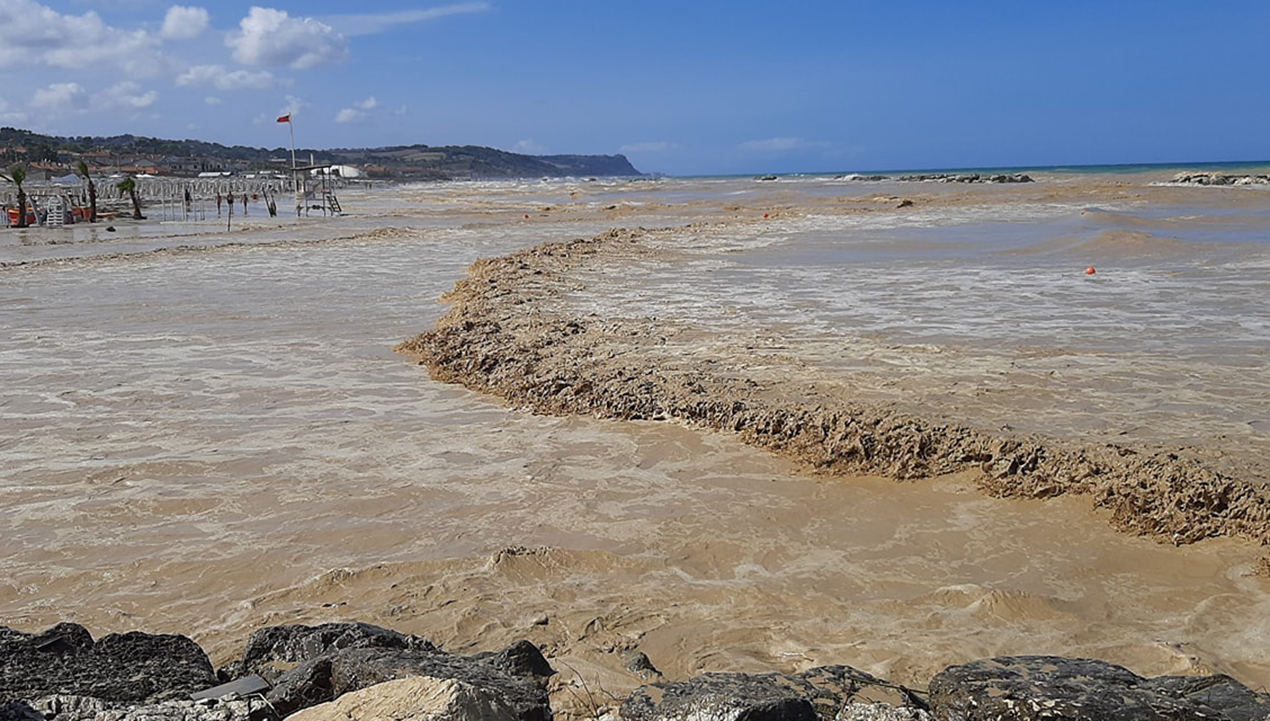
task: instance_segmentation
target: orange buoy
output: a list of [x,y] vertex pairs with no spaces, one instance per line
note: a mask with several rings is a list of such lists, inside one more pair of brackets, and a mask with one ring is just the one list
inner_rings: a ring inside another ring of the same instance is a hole
[[765,219],[767,219],[769,218],[769,214],[768,213],[764,213],[762,217]]
[[1086,276],[1087,275],[1092,275],[1096,273],[1095,267],[1091,265],[1090,264],[1085,271]]

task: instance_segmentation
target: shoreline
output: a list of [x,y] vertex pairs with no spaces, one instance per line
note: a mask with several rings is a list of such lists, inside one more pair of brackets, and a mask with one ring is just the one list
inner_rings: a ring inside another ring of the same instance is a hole
[[[1174,453],[1121,446],[1096,447],[1074,441],[996,435],[958,424],[935,421],[852,400],[845,391],[809,383],[795,388],[741,375],[708,371],[661,349],[667,338],[684,330],[662,327],[650,319],[578,318],[551,306],[562,294],[595,292],[569,273],[633,253],[643,253],[660,231],[615,229],[590,239],[548,243],[501,257],[478,261],[443,299],[453,305],[433,329],[395,347],[427,368],[434,379],[500,397],[508,404],[549,415],[583,415],[622,420],[665,420],[734,433],[747,443],[791,459],[818,473],[833,475],[868,473],[904,480],[978,470],[977,487],[996,497],[1044,499],[1067,494],[1090,496],[1095,507],[1111,511],[1110,523],[1120,531],[1178,545],[1219,537],[1241,538],[1262,545],[1270,544],[1270,493],[1260,484],[1227,476]],[[1270,558],[1262,557],[1256,572],[1270,576]]]

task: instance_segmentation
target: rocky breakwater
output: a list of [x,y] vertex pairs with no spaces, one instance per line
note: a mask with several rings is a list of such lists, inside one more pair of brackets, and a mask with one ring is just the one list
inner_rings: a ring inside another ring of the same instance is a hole
[[1124,531],[1178,545],[1221,536],[1245,538],[1262,545],[1270,541],[1270,492],[1259,483],[1229,477],[1172,453],[1118,446],[1093,446],[1036,437],[1006,436],[962,425],[940,422],[853,400],[849,389],[800,382],[792,376],[777,382],[738,363],[703,363],[690,352],[705,329],[671,325],[652,318],[603,318],[575,311],[566,298],[605,291],[584,285],[580,271],[640,258],[675,231],[613,230],[594,238],[547,244],[499,258],[480,260],[445,298],[453,306],[434,328],[396,348],[418,359],[437,380],[462,384],[539,413],[591,415],[615,419],[672,419],[690,425],[733,432],[746,442],[796,460],[823,474],[866,473],[907,480],[981,468],[978,484],[987,493],[1004,497],[1048,498],[1064,494],[1082,494],[1109,511],[1112,525]]
[[[312,709],[354,692],[399,679],[427,679],[427,684],[414,683],[404,697],[416,713],[396,718],[484,718],[514,721],[548,721],[553,718],[545,682],[554,672],[534,645],[522,641],[500,652],[461,656],[444,652],[425,639],[361,623],[335,623],[316,626],[273,626],[253,633],[239,659],[215,671],[205,652],[187,637],[138,633],[106,636],[94,642],[86,628],[66,622],[37,635],[0,628],[0,721],[128,721],[267,721],[288,717],[309,708],[307,719],[341,717],[337,714],[323,715]],[[419,702],[426,697],[432,708]]]
[[1023,173],[1001,174],[957,173],[937,173],[933,174],[914,174],[899,176],[851,174],[835,176],[835,180],[846,180],[864,182],[876,182],[890,180],[905,182],[969,183],[1029,183],[1035,181],[1028,175]]
[[1231,174],[1216,172],[1182,172],[1176,174],[1171,181],[1172,184],[1213,186],[1234,186],[1270,184],[1270,176],[1251,174]]
[[896,179],[905,182],[971,183],[1027,183],[1034,182],[1031,177],[1023,173],[1003,174],[956,173],[940,173],[936,174],[920,174],[900,176]]
[[625,699],[595,693],[582,682],[562,679],[535,646],[523,640],[500,652],[461,656],[443,652],[426,639],[362,623],[272,626],[254,632],[239,659],[214,672],[204,652],[187,637],[135,632],[93,640],[85,628],[65,623],[35,635],[0,627],[0,721],[376,721],[552,721],[557,718],[605,718],[614,721],[667,721],[689,719],[793,721],[1081,719],[1250,721],[1270,717],[1270,695],[1256,692],[1227,676],[1142,678],[1125,668],[1095,660],[1040,656],[995,658],[949,667],[932,678],[927,689],[907,688],[845,665],[820,666],[798,673],[709,673],[681,681],[661,681],[641,686]]

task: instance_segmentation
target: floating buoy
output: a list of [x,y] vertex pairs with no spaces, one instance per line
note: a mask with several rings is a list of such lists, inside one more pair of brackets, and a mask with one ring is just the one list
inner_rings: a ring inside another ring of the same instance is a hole
[[1086,276],[1087,275],[1092,275],[1096,273],[1095,267],[1091,265],[1090,264],[1085,271]]
[[765,219],[767,219],[769,218],[769,214],[764,212],[762,217]]
[[524,219],[526,219],[526,220],[530,218],[529,214],[524,214]]

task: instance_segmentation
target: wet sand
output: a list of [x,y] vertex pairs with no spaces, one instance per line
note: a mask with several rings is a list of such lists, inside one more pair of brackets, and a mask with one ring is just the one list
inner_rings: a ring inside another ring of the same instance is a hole
[[[435,381],[391,348],[435,324],[448,309],[436,302],[478,257],[500,257],[545,243],[593,237],[612,227],[669,228],[675,237],[759,237],[816,216],[892,214],[899,192],[918,204],[981,207],[986,216],[1012,204],[1122,202],[1190,189],[1143,189],[1139,181],[1058,179],[1026,189],[856,186],[762,187],[752,182],[439,186],[376,192],[342,201],[360,216],[248,230],[197,242],[171,237],[124,249],[32,246],[42,262],[3,267],[0,409],[9,432],[0,443],[9,542],[1,562],[0,618],[25,631],[72,619],[100,633],[133,629],[189,634],[226,662],[254,628],[274,623],[362,620],[422,635],[453,651],[495,649],[521,637],[540,643],[561,674],[557,695],[569,709],[570,683],[620,695],[644,681],[624,668],[622,651],[640,649],[671,679],[703,671],[795,669],[840,662],[916,686],[950,663],[1010,652],[1084,655],[1124,664],[1141,674],[1226,672],[1255,687],[1270,680],[1263,656],[1270,586],[1254,573],[1263,550],[1256,540],[1221,536],[1180,547],[1118,532],[1086,496],[1025,500],[985,496],[975,468],[898,482],[874,473],[826,473],[746,443],[744,435],[680,422],[537,415],[501,399]],[[728,327],[686,329],[653,349],[630,347],[632,368],[656,360],[713,364],[735,379],[797,378],[842,385],[859,378],[822,359],[845,357],[776,337],[749,316]],[[556,305],[527,305],[524,312],[610,312],[607,303],[638,296],[640,259],[568,275]],[[995,403],[934,405],[938,417],[989,430],[1012,401],[1007,378]],[[666,308],[627,302],[612,328],[680,320]],[[1256,464],[1237,455],[1221,473],[1256,481]],[[880,382],[862,394],[869,403],[894,399]],[[1046,396],[1022,393],[1016,402],[1045,408]],[[1130,439],[1151,452],[1157,438]]]

